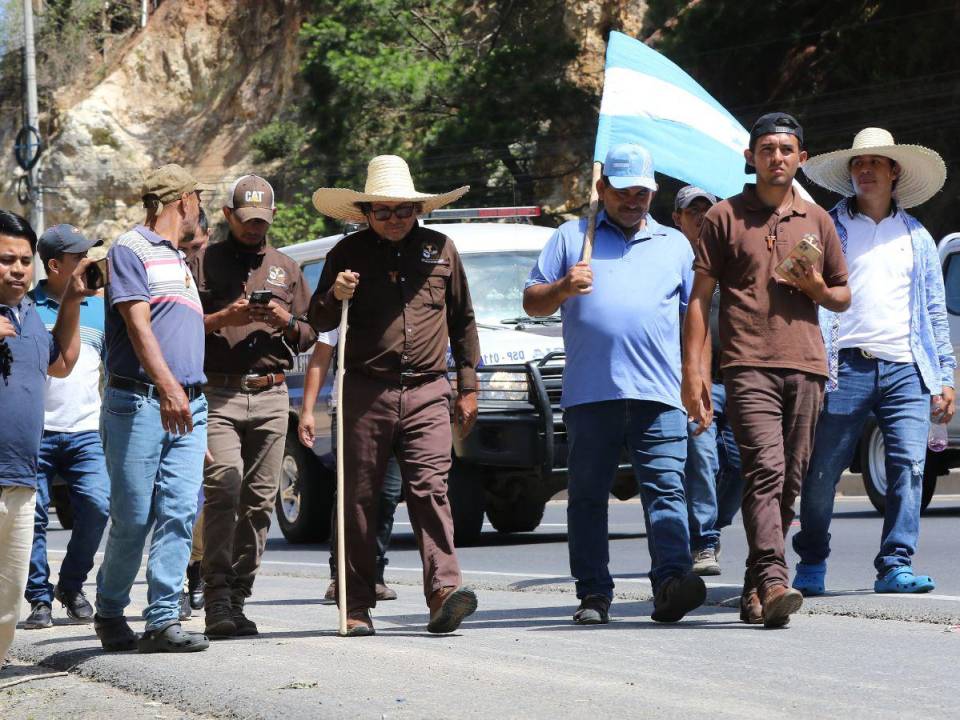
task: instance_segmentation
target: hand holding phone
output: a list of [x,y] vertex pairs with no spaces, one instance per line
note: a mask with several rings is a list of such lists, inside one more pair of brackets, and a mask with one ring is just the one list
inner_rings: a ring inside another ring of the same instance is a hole
[[84,284],[88,290],[98,290],[106,286],[108,275],[108,262],[106,256],[90,264],[84,272]]
[[774,272],[782,279],[789,282],[797,282],[803,279],[804,268],[814,268],[822,253],[815,243],[815,239],[804,236],[791,250],[787,257],[778,264]]
[[249,297],[249,303],[256,305],[267,305],[274,296],[270,290],[257,290],[252,292]]

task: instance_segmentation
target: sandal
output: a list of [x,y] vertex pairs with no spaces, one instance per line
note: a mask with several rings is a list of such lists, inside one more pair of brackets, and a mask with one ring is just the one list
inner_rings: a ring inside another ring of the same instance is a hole
[[796,567],[796,574],[791,587],[798,590],[806,597],[819,596],[825,594],[826,561],[816,564],[798,563]]
[[195,652],[207,649],[209,645],[209,641],[206,635],[184,631],[177,620],[161,627],[146,631],[137,644],[140,653],[174,653]]
[[881,578],[876,579],[873,590],[877,593],[924,593],[932,591],[936,586],[932,578],[925,575],[919,576],[914,574],[911,566],[899,566],[891,569]]

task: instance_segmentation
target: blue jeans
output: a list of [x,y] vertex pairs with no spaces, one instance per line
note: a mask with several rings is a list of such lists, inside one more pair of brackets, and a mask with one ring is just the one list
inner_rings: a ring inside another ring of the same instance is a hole
[[564,417],[569,439],[568,538],[571,572],[576,581],[577,598],[600,594],[612,599],[614,584],[609,572],[608,507],[610,493],[623,447],[628,447],[643,505],[651,563],[650,577],[655,592],[663,581],[689,572],[692,565],[683,482],[683,473],[686,456],[686,416],[683,411],[657,402],[630,400],[617,400],[577,405],[567,408]]
[[99,433],[95,431],[75,432],[71,433],[44,431],[39,451],[36,502],[33,539],[28,580],[24,597],[31,604],[41,602],[52,604],[54,587],[49,581],[50,571],[48,564],[46,534],[48,524],[51,489],[55,476],[59,475],[68,486],[74,522],[65,557],[61,565],[58,583],[63,590],[80,591],[92,567],[109,515],[109,482]]
[[714,409],[714,421],[709,428],[699,435],[694,435],[697,423],[688,423],[688,440],[684,487],[688,505],[688,520],[690,532],[691,548],[694,552],[706,548],[716,548],[719,544],[721,528],[729,525],[740,506],[742,490],[739,453],[725,414],[726,392],[722,383],[713,383],[711,392]]
[[146,536],[153,531],[147,564],[148,605],[143,612],[147,631],[178,621],[180,596],[191,548],[192,530],[203,471],[207,424],[207,400],[202,395],[190,403],[194,427],[192,432],[182,436],[165,432],[161,424],[159,400],[108,386],[104,399],[101,427],[107,466],[111,481],[110,526],[104,559],[98,575],[97,612],[103,618],[121,617],[130,600],[130,591],[140,567]]
[[910,564],[917,545],[930,406],[930,397],[915,364],[868,359],[855,349],[843,349],[839,355],[839,387],[825,396],[824,407],[817,426],[814,450],[801,493],[800,530],[793,538],[793,546],[804,563],[815,564],[825,561],[830,553],[830,525],[836,488],[843,470],[848,467],[869,414],[874,413],[884,438],[887,486],[885,515],[880,550],[873,563],[880,577],[892,568]]

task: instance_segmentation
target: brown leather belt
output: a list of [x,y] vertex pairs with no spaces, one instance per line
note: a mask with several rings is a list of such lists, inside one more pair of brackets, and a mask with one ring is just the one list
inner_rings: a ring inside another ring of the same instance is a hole
[[285,374],[281,372],[264,374],[237,375],[206,372],[207,382],[205,387],[234,389],[246,392],[257,392],[283,384],[285,380]]

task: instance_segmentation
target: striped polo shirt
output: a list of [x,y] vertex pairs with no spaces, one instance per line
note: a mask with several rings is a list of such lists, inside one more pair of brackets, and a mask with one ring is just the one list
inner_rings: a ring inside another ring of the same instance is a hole
[[[44,427],[45,431],[72,433],[98,430],[101,402],[99,387],[101,362],[104,354],[104,316],[105,306],[102,298],[94,296],[82,299],[80,310],[80,333],[81,347],[78,359],[70,375],[65,378],[47,377],[46,387]],[[56,321],[60,306],[58,301],[48,295],[46,281],[41,281],[31,293],[38,315],[48,330],[52,331]]]
[[203,371],[205,338],[203,312],[197,289],[183,254],[167,240],[143,226],[138,226],[118,237],[108,252],[108,280],[106,288],[107,308],[105,330],[108,373],[149,382],[154,382],[145,372],[134,351],[126,326],[116,306],[120,303],[140,301],[149,303],[152,329],[166,363],[176,380],[184,386],[206,382]]

